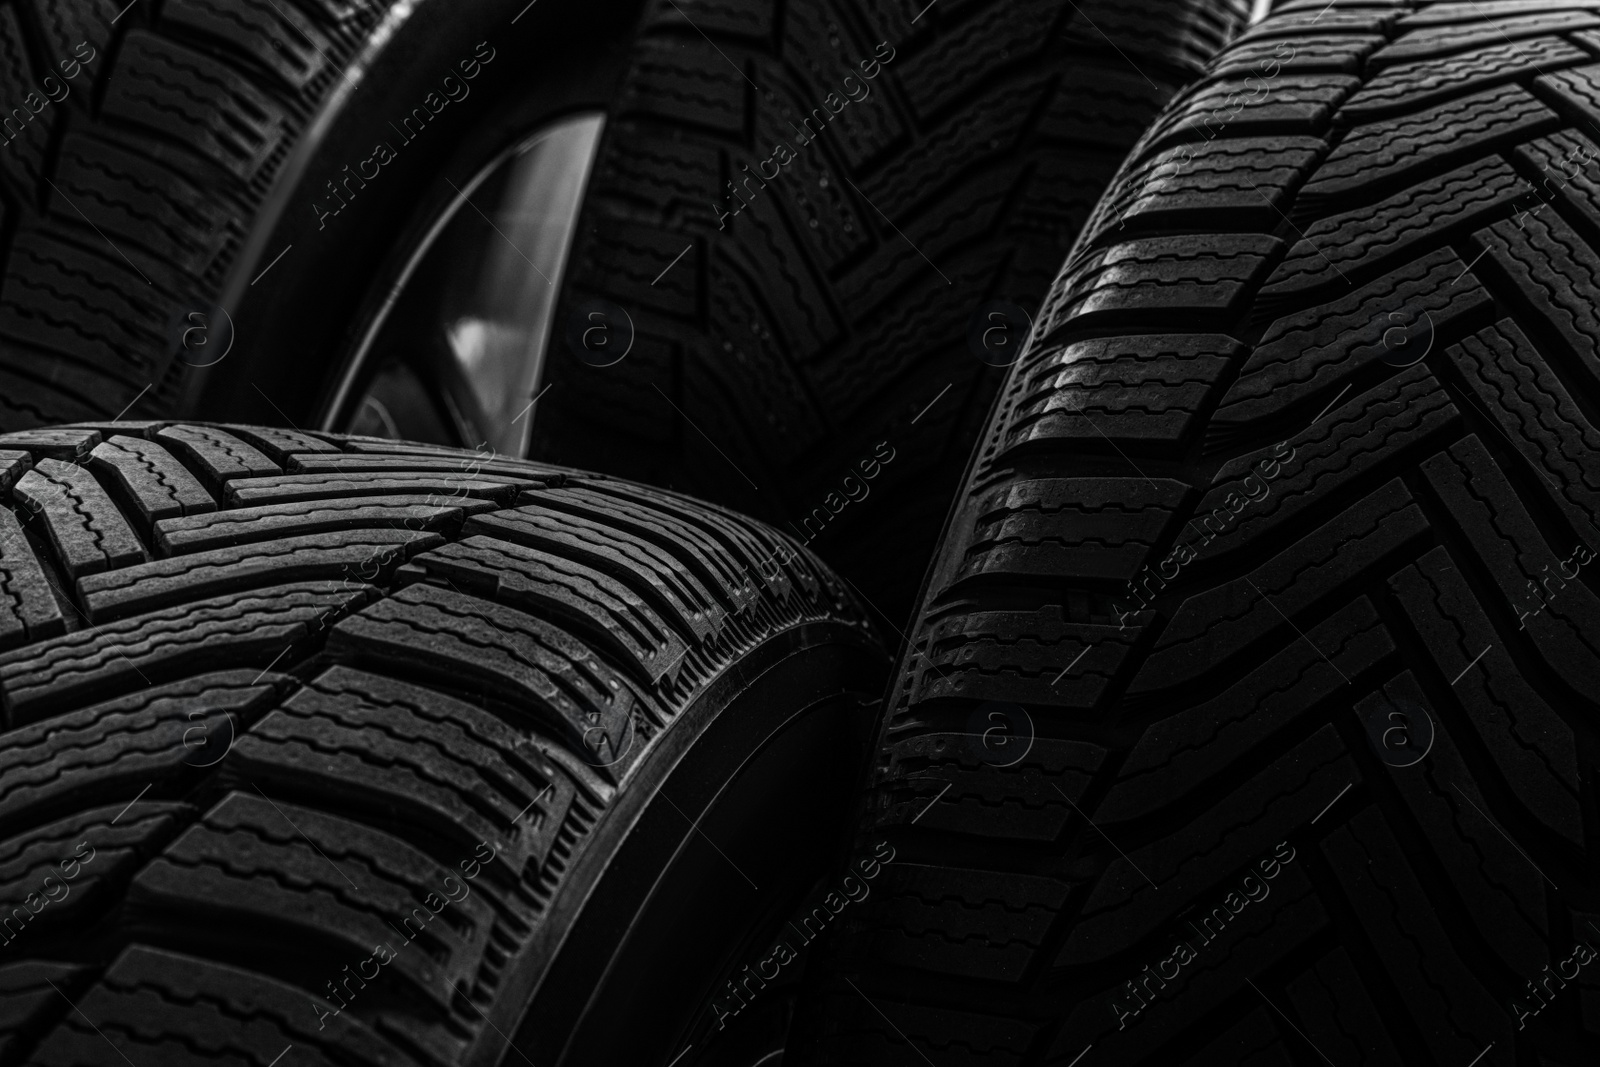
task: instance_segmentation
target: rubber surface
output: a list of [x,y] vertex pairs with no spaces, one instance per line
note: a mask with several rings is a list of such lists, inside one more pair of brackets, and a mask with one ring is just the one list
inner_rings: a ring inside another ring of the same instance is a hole
[[[658,5],[646,19],[597,159],[547,362],[530,455],[686,490],[782,527],[810,543],[899,628],[909,615],[936,530],[1004,372],[979,358],[1013,361],[1031,314],[1118,163],[1156,112],[1242,24],[1243,0],[874,0],[868,3],[688,1]],[[634,330],[629,355],[611,367],[588,366],[565,340],[569,323],[605,322],[614,352],[627,330],[615,311],[591,321],[594,300],[608,300]],[[1015,304],[1018,318],[991,320],[980,312],[993,300]],[[970,345],[989,330],[987,350]]]
[[141,411],[170,409],[187,368],[173,358],[189,321],[180,310],[209,307],[298,137],[391,5],[363,0],[186,0],[129,6],[109,0],[14,0],[0,7],[0,115],[6,116],[0,158],[4,274],[0,278],[0,431],[72,419],[114,417],[145,389]]
[[1600,870],[1595,861],[1600,622],[1594,561],[1600,536],[1600,4],[1285,2],[1217,59],[1210,76],[1175,102],[1139,143],[1059,277],[1042,314],[1044,336],[1012,372],[953,511],[889,702],[856,850],[887,840],[904,863],[841,928],[785,1062],[883,1065],[1592,1064],[1600,1047]]
[[[140,422],[52,428],[0,436],[0,700],[0,1064],[136,1064],[268,1064],[290,1044],[300,1064],[490,1064],[529,1055],[556,1064],[582,1010],[564,1001],[558,1026],[517,1028],[532,998],[601,990],[609,955],[672,872],[686,863],[709,901],[729,882],[740,895],[726,914],[748,906],[741,862],[769,892],[791,877],[806,831],[757,817],[760,780],[748,811],[715,807],[745,765],[818,707],[854,708],[884,677],[868,624],[840,583],[786,536],[675,495],[569,470],[441,448],[264,428]],[[813,762],[757,774],[790,787],[779,801],[826,825],[806,785],[830,776]],[[783,833],[771,863],[730,839],[737,832],[767,838]],[[659,1002],[700,993],[687,965]],[[702,952],[718,940],[716,916],[693,929]],[[847,769],[854,757],[835,743],[826,755]]]

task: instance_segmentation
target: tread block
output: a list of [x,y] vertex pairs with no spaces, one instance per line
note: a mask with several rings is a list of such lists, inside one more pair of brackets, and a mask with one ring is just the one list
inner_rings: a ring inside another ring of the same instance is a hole
[[[1208,534],[1194,554],[1203,560],[1248,547],[1342,488],[1369,481],[1380,468],[1459,423],[1460,413],[1426,363],[1419,362],[1393,375],[1326,414],[1295,437],[1289,457],[1283,457],[1280,444],[1231,459],[1218,469],[1212,486],[1196,506],[1195,513]],[[1263,475],[1269,469],[1277,472],[1271,479]],[[1213,532],[1211,519],[1221,520]]]
[[76,590],[91,622],[97,624],[195,599],[283,583],[341,579],[357,583],[379,579],[411,555],[444,542],[436,532],[381,529],[377,530],[342,530],[225,547],[165,558],[79,579]]
[[[977,96],[980,84],[991,79],[997,65],[1017,62],[1045,47],[1047,35],[1061,13],[1060,8],[1040,0],[1029,0],[1010,9],[986,6],[976,11],[964,34],[945,36],[903,60],[898,72],[920,121],[927,123],[959,101]],[[1115,13],[1108,12],[1107,37],[1093,42],[1098,47],[1102,40],[1121,36]],[[970,34],[970,44],[960,38]],[[905,35],[915,28],[908,24]]]
[[108,494],[86,468],[45,458],[19,480],[12,495],[42,519],[57,559],[70,579],[146,560],[145,548]]
[[195,155],[223,167],[242,183],[251,183],[289,135],[287,115],[282,107],[225,64],[136,27],[123,39],[116,64],[105,87],[101,107],[106,115],[150,128],[194,149]]
[[221,758],[212,748],[224,750],[293,681],[285,675],[249,669],[212,672],[158,685],[8,732],[0,766],[0,832],[13,832],[16,827],[63,817],[88,805],[114,805],[113,813],[147,785],[189,768],[197,771]]
[[[6,263],[3,283],[12,297],[0,308],[0,333],[7,341],[6,362],[15,362],[31,381],[22,395],[36,397],[42,412],[53,411],[63,395],[75,398],[67,409],[74,415],[107,417],[123,408],[160,373],[159,360],[167,326],[150,285],[160,294],[181,284],[150,256],[140,256],[146,275],[97,239],[88,244],[92,229],[68,229],[25,218],[18,228]],[[85,437],[91,431],[60,431],[64,436]],[[37,380],[47,366],[46,386]],[[98,441],[85,441],[85,451]]]
[[[86,810],[81,803],[68,815],[45,823],[35,824],[0,841],[0,929],[0,942],[23,941],[20,951],[49,955],[56,939],[71,942],[75,927],[80,930],[106,909],[106,897],[144,859],[149,857],[179,826],[193,817],[193,810],[186,804],[146,799],[129,809],[129,794],[114,803]],[[44,879],[53,876],[54,886]]]
[[1600,385],[1600,312],[1595,305],[1600,299],[1600,255],[1554,211],[1544,211],[1497,223],[1473,235],[1497,268],[1511,281],[1521,299],[1527,302],[1578,358],[1592,385]]
[[736,137],[744,132],[746,84],[741,76],[746,66],[731,67],[714,44],[705,38],[658,39],[644,37],[634,58],[635,69],[615,110],[620,114],[645,113]]
[[1220,136],[1253,137],[1268,135],[1316,135],[1325,130],[1342,100],[1361,84],[1357,77],[1281,74],[1269,81],[1254,77],[1221,77],[1196,90],[1181,107],[1165,114],[1145,136],[1145,145],[1163,147],[1175,142],[1209,141]]
[[6,150],[0,160],[0,175],[16,199],[23,199],[41,184],[53,124],[47,121],[34,123],[32,111],[24,101],[27,93],[35,91],[35,99],[41,99],[41,111],[46,106],[34,88],[36,77],[35,61],[31,58],[30,35],[24,31],[19,9],[8,7],[0,10],[0,85],[15,114],[6,115],[17,128],[15,136],[6,128]]
[[1325,286],[1348,287],[1352,278],[1445,240],[1455,228],[1475,225],[1497,213],[1503,214],[1520,198],[1530,198],[1535,190],[1498,157],[1490,157],[1469,163],[1372,204],[1361,206],[1311,223],[1263,287],[1260,298],[1264,307],[1275,306],[1296,295]]
[[1497,44],[1516,42],[1528,38],[1600,27],[1600,13],[1557,10],[1508,17],[1484,18],[1463,25],[1449,26],[1419,26],[1411,28],[1373,56],[1369,62],[1370,69],[1381,71],[1402,64],[1412,64],[1439,56]]
[[[1096,62],[1088,59],[1076,70],[1063,71],[1066,75],[1057,85],[1035,127],[1041,137],[1089,145],[1103,146],[1115,155],[1105,176],[1113,172],[1128,148],[1127,134],[1135,124],[1149,121],[1165,101],[1165,90],[1154,85],[1125,64]],[[1088,195],[1091,208],[1102,189],[1096,187]],[[1082,181],[1086,175],[1080,170],[1073,170],[1077,180]]]
[[[928,182],[928,176],[951,174],[981,158],[1015,150],[1040,100],[1053,88],[1054,78],[1038,76],[959,102],[953,114],[936,119],[936,124],[907,149],[886,159],[861,189],[864,196],[891,218],[902,217],[930,198],[938,187]],[[1020,28],[1018,10],[990,11],[1003,16],[1013,32]],[[937,84],[948,90],[948,70],[943,70]],[[879,136],[881,143],[893,140],[893,136]],[[781,128],[774,128],[775,139],[783,134]],[[1083,107],[1085,102],[1075,99],[1074,106]]]
[[620,581],[581,563],[552,558],[519,545],[482,536],[474,536],[421,553],[413,563],[427,575],[436,575],[463,591],[553,619],[596,640],[636,672],[648,686],[676,677],[689,647],[658,612]]
[[1016,391],[1017,401],[1007,414],[1001,454],[1050,441],[1080,445],[1105,439],[1134,444],[1177,443],[1186,440],[1224,372],[1243,354],[1243,346],[1228,336],[1213,334],[1172,334],[1090,339],[1044,350],[1028,367],[1026,385]]
[[1560,122],[1555,114],[1518,85],[1504,85],[1457,98],[1415,113],[1359,126],[1338,144],[1303,188],[1298,207],[1305,212],[1325,210],[1345,197],[1371,198],[1372,192],[1392,184],[1413,184],[1433,172],[1482,155],[1503,143],[1519,141],[1550,131]]
[[539,549],[607,574],[632,588],[638,596],[646,600],[690,642],[700,642],[720,630],[727,615],[693,575],[686,572],[677,560],[652,542],[629,532],[615,530],[609,524],[532,507],[470,518],[463,532]]
[[339,453],[338,445],[308,433],[276,427],[229,425],[229,432],[259,449],[280,465],[287,464],[291,455],[303,453]]
[[[1327,724],[1182,826],[1173,826],[1156,839],[1120,854],[1101,839],[1099,845],[1110,858],[1083,906],[1080,919],[1064,942],[1053,964],[1058,967],[1097,964],[1124,949],[1134,931],[1148,931],[1171,923],[1192,903],[1220,899],[1278,845],[1306,823],[1347,783],[1360,780],[1359,770],[1332,726]],[[1095,825],[1104,825],[1094,812]]]
[[272,659],[312,637],[335,619],[377,594],[373,587],[330,582],[305,582],[213,597],[59,636],[0,655],[0,690],[12,727],[34,721],[48,714],[180,676],[244,665],[270,666]]
[[637,499],[619,493],[600,493],[590,487],[582,485],[524,492],[520,503],[610,524],[613,528],[635,534],[677,557],[680,567],[696,575],[704,588],[716,595],[728,612],[736,615],[753,605],[761,595],[750,572],[739,570],[726,558],[721,545],[704,530]]
[[0,493],[7,492],[32,465],[33,460],[31,455],[26,452],[0,449]]
[[1271,324],[1224,396],[1212,420],[1219,425],[1244,423],[1273,416],[1325,392],[1332,398],[1353,374],[1378,362],[1389,350],[1384,343],[1385,333],[1396,326],[1395,314],[1418,330],[1423,321],[1431,322],[1435,331],[1465,315],[1491,307],[1491,298],[1453,251],[1441,248],[1362,286],[1353,293],[1309,310],[1285,315]]
[[1305,640],[1290,644],[1217,696],[1158,720],[1141,734],[1119,770],[1117,780],[1098,808],[1097,818],[1113,822],[1137,819],[1169,807],[1184,806],[1187,795],[1213,781],[1225,779],[1229,768],[1267,739],[1306,720],[1321,703],[1338,694],[1347,682],[1394,653],[1395,644],[1370,600],[1363,595],[1308,631]]
[[[1600,152],[1600,145],[1572,130],[1563,130],[1516,146],[1510,153],[1524,168],[1539,173],[1536,190],[1540,200],[1560,205],[1580,220],[1580,226],[1593,233],[1600,229],[1600,181],[1589,165]],[[1549,209],[1541,204],[1531,205],[1516,216],[1520,220],[1531,214],[1541,213]],[[1600,123],[1600,111],[1595,120]]]
[[[1246,980],[1285,969],[1308,941],[1325,931],[1330,921],[1312,883],[1298,865],[1280,866],[1269,895],[1232,913],[1224,887],[1200,903],[1213,910],[1193,921],[1209,921],[1208,934],[1185,932],[1187,926],[1174,923],[1178,936],[1147,941],[1146,970],[1136,972],[1131,961],[1118,968],[1098,967],[1089,980],[1097,983],[1124,980],[1094,995],[1077,1001],[1051,1047],[1050,1062],[1070,1063],[1070,1058],[1091,1043],[1113,1063],[1176,1062],[1170,1038],[1174,1032],[1205,1033],[1215,1029],[1215,1016],[1238,1010],[1237,1004],[1257,1005],[1262,997]],[[1178,972],[1175,989],[1162,981],[1155,968],[1175,956],[1179,940],[1189,945],[1195,957]],[[1187,1060],[1198,1067],[1211,1063],[1239,1064],[1237,1059]],[[1283,1062],[1269,1059],[1243,1061],[1256,1067]],[[1184,1052],[1197,1042],[1182,1042]],[[1238,1036],[1235,1029],[1218,1039]],[[1246,875],[1238,871],[1235,884]],[[1280,1000],[1275,990],[1271,1002]]]
[[189,30],[224,41],[246,54],[275,75],[290,88],[301,91],[331,62],[326,57],[331,42],[313,23],[294,8],[270,3],[225,3],[220,0],[175,0],[162,11],[163,22],[180,25]]
[[131,437],[119,435],[99,443],[90,454],[90,465],[114,478],[132,499],[147,526],[158,519],[216,511],[216,503],[196,478],[160,444]]
[[877,928],[862,939],[863,950],[875,963],[992,981],[1014,982],[1021,978],[1042,943],[1070,888],[1056,879],[1028,875],[941,867],[901,861],[890,865],[878,890],[886,899],[879,905]]
[[1457,522],[1504,599],[1494,609],[1505,618],[1517,617],[1519,632],[1527,632],[1523,644],[1578,693],[1600,693],[1600,598],[1584,582],[1564,580],[1562,554],[1549,544],[1506,476],[1475,433],[1419,466],[1429,485]]
[[513,608],[423,584],[414,584],[335,625],[329,642],[332,648],[433,674],[447,682],[468,677],[556,732],[576,754],[616,782],[647,748],[645,735],[655,733],[662,716],[611,668],[600,662],[584,644],[565,631]]
[[1501,40],[1460,54],[1390,66],[1365,84],[1341,107],[1337,121],[1358,124],[1394,117],[1402,113],[1436,105],[1446,99],[1580,63],[1590,58],[1590,54],[1557,37],[1511,43]]
[[[224,269],[237,230],[235,200],[208,189],[205,176],[164,152],[134,151],[113,142],[94,129],[80,130],[69,127],[61,143],[59,168],[47,206],[53,217],[69,225],[83,221],[74,206],[88,204],[95,224],[122,248],[124,242],[148,253],[181,276],[198,281]],[[139,426],[118,421],[101,426],[102,433],[140,434]]]
[[70,462],[84,458],[101,440],[101,433],[95,430],[78,428],[42,428],[0,434],[0,448],[30,452],[35,458],[47,458]]
[[1290,624],[1293,617],[1325,598],[1338,595],[1358,575],[1382,561],[1386,556],[1429,530],[1429,523],[1403,483],[1396,477],[1344,511],[1342,515],[1299,540],[1247,574],[1184,599],[1131,684],[1130,694],[1170,689],[1203,676],[1247,648],[1256,647],[1272,633],[1288,628],[1290,640],[1303,640]]
[[[351,1012],[334,1012],[338,1005],[322,997],[309,997],[304,989],[202,958],[135,943],[124,949],[102,976],[77,1002],[83,1014],[70,1011],[34,1051],[32,1061],[43,1067],[71,1067],[104,1059],[107,1041],[130,1048],[138,1062],[168,1064],[246,1062],[265,1050],[291,1047],[322,1062],[363,1067],[422,1067],[418,1060],[383,1038]],[[47,984],[44,989],[59,1000]]]
[[1043,339],[1065,324],[1088,325],[1119,318],[1142,322],[1171,319],[1189,323],[1196,314],[1219,318],[1235,314],[1247,291],[1256,285],[1283,244],[1276,238],[1258,234],[1223,234],[1204,237],[1165,237],[1130,240],[1090,254],[1071,265],[1067,284],[1057,284],[1041,313],[1033,336]]
[[952,577],[952,586],[973,579],[996,577],[1024,580],[1055,579],[1067,583],[1089,580],[1127,581],[1136,575],[1191,492],[1189,485],[1172,479],[1116,478],[1054,478],[1050,479],[1016,479],[975,499],[968,507],[970,531],[964,539],[966,551]]
[[554,765],[531,755],[519,732],[481,708],[423,688],[346,667],[334,667],[299,689],[240,739],[230,754],[251,778],[269,784],[275,793],[288,788],[318,797],[320,805],[359,812],[403,838],[415,827],[456,843],[462,856],[470,855],[475,843],[488,840],[498,849],[494,864],[486,866],[487,877],[501,885],[499,901],[529,919],[530,907],[508,890],[535,881],[567,817],[576,793],[574,782]]
[[1282,70],[1298,74],[1326,72],[1350,75],[1358,74],[1366,57],[1387,39],[1380,35],[1336,34],[1317,35],[1308,34],[1289,41],[1270,38],[1241,43],[1229,48],[1214,59],[1208,72],[1213,76],[1252,75],[1271,80]]
[[50,581],[15,516],[9,509],[0,508],[0,649],[9,648],[22,643],[55,636],[64,632],[66,620],[52,591]]
[[272,475],[229,482],[226,491],[228,503],[236,507],[282,502],[379,495],[438,495],[440,505],[460,497],[487,499],[509,505],[519,488],[538,483],[502,475],[469,476],[452,473],[416,472],[396,472],[382,477],[337,473]]
[[206,426],[174,425],[156,431],[155,440],[175,447],[200,466],[212,490],[220,493],[226,482],[240,476],[281,473],[281,468],[259,450],[227,432]]
[[402,986],[419,995],[428,1015],[447,1015],[459,981],[470,989],[497,921],[483,894],[471,892],[460,874],[393,836],[344,818],[258,794],[235,791],[226,796],[136,875],[129,889],[129,902],[146,908],[230,918],[234,939],[254,948],[257,970],[291,944],[326,969],[331,988],[359,1003],[361,985],[351,985],[340,967],[372,955],[375,945],[385,944],[393,954],[374,983]]
[[469,478],[485,475],[501,476],[534,487],[563,482],[573,475],[560,469],[518,460],[484,458],[475,453],[463,455],[461,450],[439,450],[446,454],[436,454],[430,449],[402,449],[397,442],[391,452],[321,453],[312,454],[300,453],[289,457],[288,470],[293,473],[312,474],[347,474],[357,472],[392,472],[396,473],[449,472]]
[[672,516],[686,525],[703,531],[739,559],[745,572],[749,574],[752,564],[775,598],[789,597],[797,581],[808,597],[816,598],[825,584],[836,599],[844,594],[836,578],[791,537],[770,528],[753,524],[742,515],[717,506],[689,500],[677,494],[647,485],[597,481],[588,486],[596,494],[647,504],[652,509]]
[[1404,1061],[1397,1050],[1377,1008],[1344,948],[1339,946],[1286,985],[1285,990],[1296,1014],[1306,1028],[1307,1038],[1317,1047],[1338,1058],[1334,1062],[1359,1063],[1373,1067],[1403,1067]]
[[1556,490],[1553,500],[1586,544],[1591,543],[1592,525],[1600,516],[1600,481],[1587,458],[1600,450],[1600,431],[1590,422],[1560,378],[1511,319],[1503,319],[1446,350],[1446,354],[1478,397],[1473,407],[1490,413],[1543,482]]
[[1395,776],[1395,785],[1444,871],[1454,895],[1461,901],[1475,928],[1513,972],[1535,975],[1545,962],[1550,934],[1543,881],[1521,846],[1506,837],[1501,826],[1484,817],[1491,806],[1481,793],[1448,730],[1409,669],[1354,705],[1361,717],[1382,716],[1393,707],[1418,706],[1434,719],[1434,737],[1427,756],[1416,769],[1421,773]]
[[1510,786],[1510,793],[1541,823],[1580,849],[1584,843],[1576,738],[1572,730],[1527,681],[1516,664],[1499,646],[1491,621],[1447,551],[1441,545],[1389,578],[1389,585],[1413,627],[1421,635],[1442,678],[1454,679],[1450,691],[1461,703],[1490,758]]
[[[1106,749],[1094,744],[1050,738],[1005,738],[1005,747],[974,733],[932,732],[896,740],[887,747],[887,763],[876,786],[876,809],[868,816],[872,824],[885,830],[913,823],[929,831],[1013,841],[1054,842],[1075,814],[1068,800],[1079,805],[1106,757]],[[1026,745],[1026,752],[1011,756],[1009,745]],[[1006,766],[996,766],[986,756],[998,757]]]
[[1052,707],[1091,707],[1114,680],[1137,638],[1138,629],[1074,621],[1057,606],[1032,611],[967,612],[942,619],[928,630],[928,652],[918,660],[908,693],[910,703],[947,698],[1010,701]]
[[1600,119],[1600,63],[1545,74],[1533,82],[1535,88],[1559,110],[1573,119],[1580,127],[1592,130]]
[[1514,1042],[1509,1016],[1500,1000],[1487,991],[1452,944],[1437,909],[1418,882],[1403,849],[1376,809],[1368,807],[1322,841],[1321,848],[1362,927],[1363,939],[1372,947],[1419,1028],[1426,1045],[1438,1061],[1466,1063],[1492,1042],[1503,1047]]
[[[1463,2],[1434,3],[1403,15],[1395,25],[1402,30],[1411,30],[1424,27],[1449,26],[1460,24],[1482,24],[1483,20],[1525,15],[1529,13],[1528,0],[1467,0]],[[1592,10],[1600,7],[1595,0],[1561,0],[1554,7],[1567,10]]]
[[1220,138],[1199,144],[1182,144],[1156,152],[1123,172],[1102,201],[1088,227],[1092,243],[1105,244],[1110,234],[1120,234],[1127,228],[1168,228],[1195,226],[1244,232],[1273,229],[1290,207],[1292,191],[1327,150],[1326,142],[1310,136]]
[[1286,37],[1298,38],[1305,33],[1385,35],[1401,13],[1382,11],[1379,4],[1365,9],[1330,9],[1330,3],[1309,3],[1305,11],[1275,11],[1272,17],[1257,23],[1235,39],[1235,46],[1267,39]]
[[159,520],[155,526],[155,543],[163,555],[175,555],[317,533],[378,527],[402,527],[409,530],[452,531],[458,527],[464,516],[495,508],[494,502],[461,497],[442,507],[439,496],[398,494],[328,500],[311,500],[245,507],[197,516]]

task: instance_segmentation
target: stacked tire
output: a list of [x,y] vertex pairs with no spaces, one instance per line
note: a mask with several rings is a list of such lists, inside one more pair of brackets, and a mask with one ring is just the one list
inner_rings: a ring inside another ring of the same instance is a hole
[[968,471],[889,693],[855,851],[893,848],[892,872],[840,924],[801,1020],[801,1064],[1543,1064],[1592,1062],[1600,1041],[1600,875],[1594,856],[1600,608],[1592,562],[1600,544],[1600,53],[1600,12],[1557,3],[1290,2],[1238,39],[1144,135],[1054,284],[1029,351],[1010,376]]

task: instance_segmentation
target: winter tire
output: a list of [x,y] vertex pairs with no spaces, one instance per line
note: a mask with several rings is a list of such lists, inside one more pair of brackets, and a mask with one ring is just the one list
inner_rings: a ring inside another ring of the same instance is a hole
[[1593,559],[1600,548],[1600,10],[1561,3],[1394,3],[1293,0],[1244,35],[1147,132],[1101,203],[1041,311],[1036,343],[1012,371],[953,510],[886,708],[858,849],[886,841],[899,857],[868,902],[844,922],[802,1018],[798,1063],[1215,1064],[1545,1064],[1591,1062],[1600,1046],[1600,882],[1594,855],[1600,609]]
[[[601,469],[700,494],[813,539],[900,626],[981,415],[1029,326],[1026,315],[986,312],[991,303],[1032,307],[1137,131],[1239,26],[1244,0],[949,0],[916,2],[575,0],[226,0],[15,0],[0,7],[0,116],[15,114],[0,161],[0,430],[96,417],[230,419],[428,440]],[[741,164],[772,174],[775,139],[796,151],[769,186],[745,185]],[[901,457],[877,479],[878,453]]]
[[842,584],[785,535],[677,495],[566,469],[429,446],[247,426],[115,422],[0,434],[0,686],[5,734],[0,749],[0,1064],[268,1064],[293,1046],[290,1062],[371,1065],[666,1063],[712,988],[822,870],[861,766],[885,658]]

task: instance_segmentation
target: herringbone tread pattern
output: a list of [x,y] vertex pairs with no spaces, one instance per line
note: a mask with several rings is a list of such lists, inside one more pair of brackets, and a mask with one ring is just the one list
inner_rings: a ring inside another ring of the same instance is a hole
[[1600,873],[1595,863],[1600,647],[1600,347],[1600,4],[1289,0],[1217,59],[1208,78],[1174,102],[1135,149],[1057,279],[1030,348],[1003,389],[953,511],[889,700],[859,843],[887,840],[906,864],[839,929],[789,1053],[804,1064],[1072,1065],[1579,1064],[1600,1051]]
[[871,629],[842,584],[786,535],[672,494],[566,469],[394,442],[247,427],[148,423],[78,426],[0,435],[10,472],[0,532],[0,1064],[101,1065],[120,1052],[137,1064],[268,1064],[291,1044],[298,1063],[439,1065],[492,1061],[525,1009],[527,967],[558,938],[545,916],[580,858],[614,846],[590,831],[628,790],[659,740],[752,648],[806,635],[868,648]]

